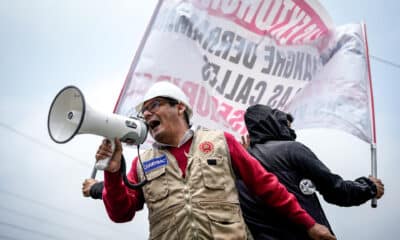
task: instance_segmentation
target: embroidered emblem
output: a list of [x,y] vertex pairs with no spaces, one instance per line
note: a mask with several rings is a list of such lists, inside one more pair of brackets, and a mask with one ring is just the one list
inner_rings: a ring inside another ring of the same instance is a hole
[[301,191],[304,195],[311,195],[315,193],[316,189],[316,188],[314,184],[311,180],[307,179],[302,179],[299,184],[299,187]]
[[214,146],[211,142],[207,141],[203,142],[199,145],[199,147],[200,151],[207,154],[208,153],[212,152],[214,150]]
[[143,163],[144,172],[147,173],[157,168],[159,168],[167,165],[168,164],[168,160],[166,156],[167,155],[162,155],[162,156],[155,158],[149,160],[144,162]]

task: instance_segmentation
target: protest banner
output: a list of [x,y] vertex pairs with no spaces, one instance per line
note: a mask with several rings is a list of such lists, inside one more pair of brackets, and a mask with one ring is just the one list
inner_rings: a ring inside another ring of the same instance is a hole
[[363,34],[359,25],[350,25],[336,29],[327,13],[317,0],[304,0],[281,1],[263,0],[194,0],[180,1],[167,0],[159,1],[145,35],[134,59],[114,111],[125,116],[136,115],[135,107],[149,87],[157,81],[170,81],[177,85],[189,96],[194,112],[193,125],[224,130],[238,136],[247,132],[243,119],[243,115],[247,106],[259,103],[291,112],[296,118],[295,125],[297,129],[312,127],[325,127],[341,129],[366,141],[371,141],[370,95]]

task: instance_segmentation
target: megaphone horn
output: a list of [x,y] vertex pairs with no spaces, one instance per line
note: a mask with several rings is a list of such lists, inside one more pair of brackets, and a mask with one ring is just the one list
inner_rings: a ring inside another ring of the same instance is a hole
[[[123,142],[138,145],[143,143],[147,136],[147,127],[144,122],[137,118],[130,118],[112,113],[105,113],[95,110],[85,103],[84,97],[81,91],[75,86],[67,86],[58,92],[51,105],[48,116],[48,131],[52,140],[57,143],[65,143],[71,140],[75,135],[88,133],[105,137],[110,139],[114,151],[114,138],[118,138]],[[103,171],[108,165],[109,158],[96,162],[96,168]]]

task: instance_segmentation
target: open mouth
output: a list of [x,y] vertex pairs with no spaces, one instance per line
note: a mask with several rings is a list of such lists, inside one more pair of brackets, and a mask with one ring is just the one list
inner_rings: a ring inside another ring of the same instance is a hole
[[158,120],[153,120],[149,122],[148,125],[150,128],[151,129],[153,130],[154,129],[158,126],[160,125],[160,121]]

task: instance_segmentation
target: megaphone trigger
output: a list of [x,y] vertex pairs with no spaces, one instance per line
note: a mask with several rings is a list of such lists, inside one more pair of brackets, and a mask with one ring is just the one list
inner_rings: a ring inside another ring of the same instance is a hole
[[[105,170],[107,168],[112,157],[110,157],[100,160],[98,160],[95,165],[95,168],[98,170]],[[108,139],[111,144],[111,149],[114,154],[115,148],[115,144],[114,140]]]

